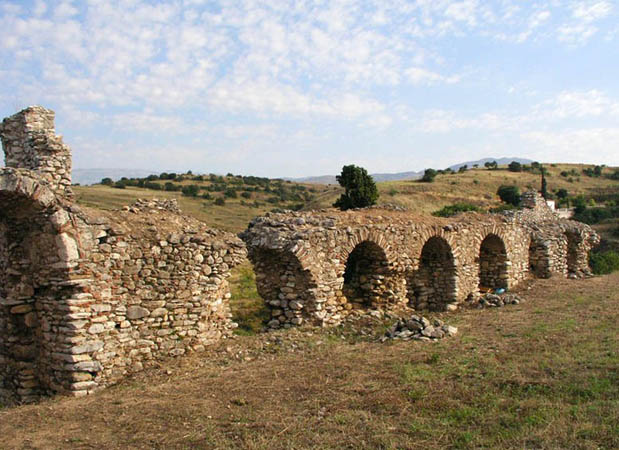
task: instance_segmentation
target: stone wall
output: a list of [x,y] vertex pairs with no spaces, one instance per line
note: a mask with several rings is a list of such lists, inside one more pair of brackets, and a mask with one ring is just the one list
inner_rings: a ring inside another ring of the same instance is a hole
[[[375,208],[342,212],[334,210],[299,212],[271,213],[253,220],[241,237],[245,240],[258,280],[297,279],[300,273],[306,282],[289,284],[283,288],[281,284],[269,283],[269,294],[264,297],[277,319],[268,323],[272,327],[285,327],[305,322],[321,325],[333,325],[360,309],[388,309],[406,306],[422,309],[455,309],[467,299],[477,298],[481,290],[513,287],[530,276],[548,277],[554,275],[577,277],[589,274],[587,257],[589,251],[599,240],[590,226],[556,217],[538,194],[533,192],[526,195],[531,206],[520,211],[491,215],[470,213],[447,219],[418,216],[406,212]],[[295,297],[294,311],[288,309],[285,303],[272,304],[270,299]],[[272,264],[273,258],[264,255],[286,255],[286,260],[295,261],[294,265]]]
[[231,269],[246,256],[243,241],[228,233],[207,228],[203,223],[181,214],[175,201],[141,201],[120,211],[103,212],[76,207],[50,171],[43,175],[25,160],[26,168],[0,168],[0,403],[34,401],[42,396],[60,392],[76,395],[86,395],[152,363],[157,359],[201,350],[229,333],[233,327],[228,302],[230,296],[227,281]]
[[72,196],[71,185],[71,179],[72,161],[70,148],[62,142],[62,138],[55,135],[54,119],[55,115],[53,111],[37,106],[32,106],[4,120],[0,125],[0,135],[5,155],[5,167],[29,169],[37,173],[41,179],[47,181],[49,186],[56,194],[68,197]]

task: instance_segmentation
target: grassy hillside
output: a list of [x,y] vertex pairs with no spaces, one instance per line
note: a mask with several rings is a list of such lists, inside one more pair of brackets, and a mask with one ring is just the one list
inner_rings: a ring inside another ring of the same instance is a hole
[[[402,181],[379,183],[380,202],[397,204],[419,212],[430,213],[452,203],[468,202],[485,208],[498,205],[500,201],[496,193],[499,186],[503,184],[518,186],[521,191],[541,188],[541,175],[527,172],[510,172],[504,166],[497,170],[488,170],[484,168],[470,169],[465,172],[446,175],[438,175],[432,183],[425,183],[418,181]],[[582,175],[582,170],[593,166],[570,164],[544,165],[549,172],[547,179],[549,192],[565,188],[571,196],[584,195],[588,197],[595,197],[601,194],[613,192],[619,195],[619,182],[603,177],[596,178]],[[569,172],[573,170],[581,175],[561,176],[561,172]],[[611,173],[615,169],[606,168],[604,173]]]
[[[212,178],[184,175],[172,180],[149,180],[151,188],[126,185],[121,189],[108,185],[75,186],[78,203],[91,207],[103,209],[119,208],[133,202],[138,198],[177,198],[181,208],[186,214],[193,216],[213,227],[235,232],[243,231],[251,219],[275,208],[290,209],[298,209],[318,200],[327,192],[334,188],[321,185],[304,184],[273,180],[236,177],[232,176]],[[196,196],[183,194],[181,189],[195,186]],[[158,185],[159,190],[152,189],[153,185]]]
[[[317,209],[330,207],[343,191],[339,186],[295,183],[281,180],[271,180],[267,184],[246,184],[243,178],[234,176],[210,178],[206,175],[202,181],[193,176],[184,175],[175,180],[152,180],[164,190],[167,183],[179,188],[195,185],[199,189],[197,197],[188,197],[177,191],[157,190],[128,186],[124,189],[101,185],[75,187],[78,202],[87,206],[106,209],[117,208],[132,202],[137,198],[168,197],[178,198],[182,209],[188,214],[194,216],[212,226],[234,232],[242,231],[251,219],[275,208],[290,209]],[[521,191],[540,188],[540,175],[527,172],[509,172],[505,166],[497,170],[488,170],[484,168],[471,169],[461,173],[438,175],[431,184],[418,181],[398,181],[378,183],[379,204],[396,204],[420,213],[430,213],[452,203],[467,202],[485,208],[497,206],[500,202],[496,192],[499,186],[503,184],[519,186]],[[594,166],[570,164],[544,165],[549,172],[547,179],[549,192],[566,189],[571,197],[580,195],[601,200],[609,194],[619,195],[619,182],[605,177],[590,177],[581,173]],[[224,199],[225,205],[216,205],[217,199]],[[612,173],[613,168],[604,168],[604,174]],[[561,176],[562,172],[574,173],[578,175]],[[229,197],[231,188],[237,197]]]
[[0,409],[0,448],[198,448],[289,449],[324,448],[386,449],[493,448],[604,449],[619,448],[619,343],[616,326],[619,320],[618,274],[584,280],[539,280],[532,289],[523,293],[526,302],[502,308],[444,313],[439,316],[460,329],[457,335],[434,343],[410,342],[377,343],[385,324],[337,328],[332,330],[289,330],[225,341],[213,351],[161,362],[159,366],[86,398],[55,398],[36,405]]

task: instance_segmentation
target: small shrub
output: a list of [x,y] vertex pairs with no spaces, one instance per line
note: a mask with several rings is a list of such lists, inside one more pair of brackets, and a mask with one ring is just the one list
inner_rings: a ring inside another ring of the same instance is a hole
[[225,204],[225,199],[221,197],[217,197],[219,198],[215,199],[214,204],[218,206],[224,206]]
[[188,185],[182,187],[182,194],[186,196],[195,197],[197,197],[198,194],[200,189],[199,186],[195,185]]
[[590,265],[594,274],[609,274],[615,271],[619,270],[619,252],[611,250],[605,252],[599,253],[590,253]]
[[388,191],[388,195],[392,196],[392,197],[398,194],[398,191],[394,188],[392,188]]
[[502,185],[498,188],[497,193],[503,202],[510,204],[517,207],[520,203],[521,198],[519,189],[517,186],[509,185]]
[[434,169],[430,168],[424,171],[424,174],[420,181],[425,182],[433,182],[438,172]]

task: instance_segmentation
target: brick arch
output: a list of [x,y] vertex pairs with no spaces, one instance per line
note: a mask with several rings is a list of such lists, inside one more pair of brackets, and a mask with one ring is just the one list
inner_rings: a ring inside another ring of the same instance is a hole
[[442,233],[437,233],[426,238],[419,253],[417,270],[408,278],[407,288],[409,303],[416,309],[444,310],[447,304],[456,302],[457,282],[457,273],[454,246],[449,241],[450,236],[446,236]]

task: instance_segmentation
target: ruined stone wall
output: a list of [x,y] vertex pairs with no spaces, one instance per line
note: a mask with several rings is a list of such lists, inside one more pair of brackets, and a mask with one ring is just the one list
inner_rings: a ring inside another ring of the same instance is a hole
[[55,135],[54,119],[55,115],[53,111],[37,106],[31,106],[12,116],[4,119],[0,126],[0,135],[5,155],[5,167],[29,169],[35,171],[40,177],[40,179],[48,182],[49,186],[56,194],[68,197],[72,196],[71,181],[72,160],[70,148],[64,144],[61,137]]
[[115,382],[127,374],[140,370],[157,359],[201,350],[229,333],[233,327],[228,302],[230,296],[227,281],[231,269],[246,256],[243,241],[228,233],[210,229],[197,220],[182,215],[175,201],[141,201],[120,211],[104,212],[77,207],[60,187],[53,173],[21,168],[0,168],[0,403],[34,401],[42,396],[60,392],[83,395]]
[[[378,208],[341,212],[333,210],[272,214],[255,219],[241,236],[245,240],[258,280],[295,279],[295,266],[287,265],[284,273],[280,265],[270,263],[264,256],[272,252],[293,258],[310,283],[292,284],[283,289],[278,283],[269,283],[268,299],[295,296],[294,311],[284,302],[278,303],[269,326],[278,327],[306,322],[322,325],[334,325],[359,309],[387,309],[407,306],[422,309],[455,309],[465,300],[477,297],[482,289],[512,288],[529,276],[567,275],[569,265],[574,276],[587,275],[587,254],[598,238],[590,227],[570,221],[559,220],[534,193],[528,196],[535,203],[533,208],[499,215],[465,214],[449,219],[431,218]],[[530,271],[531,264],[536,268],[535,273]]]

